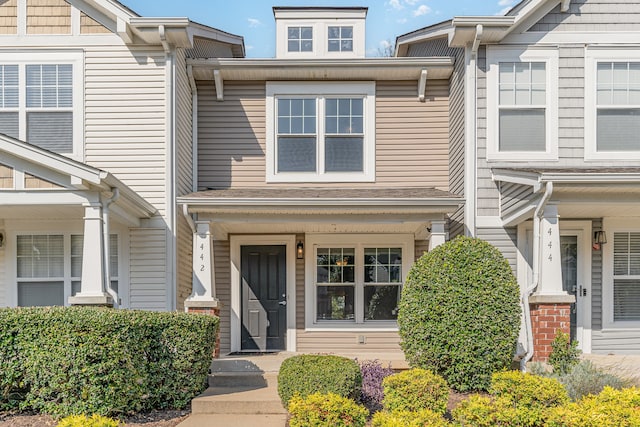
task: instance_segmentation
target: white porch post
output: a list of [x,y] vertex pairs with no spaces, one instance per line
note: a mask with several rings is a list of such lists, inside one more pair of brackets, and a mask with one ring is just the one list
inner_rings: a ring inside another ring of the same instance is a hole
[[445,220],[440,220],[438,221],[431,221],[431,233],[429,241],[429,248],[428,246],[429,251],[442,244],[445,243],[446,236],[445,229]]
[[103,250],[104,252],[102,206],[100,203],[88,203],[83,205],[85,209],[84,224],[83,251],[82,266],[81,289],[76,295],[69,298],[69,304],[74,305],[113,305],[112,299],[106,292],[104,261]]
[[568,295],[563,289],[561,263],[559,220],[558,209],[556,205],[549,204],[545,207],[543,215],[541,219],[540,242],[540,260],[539,285],[535,294],[538,295]]

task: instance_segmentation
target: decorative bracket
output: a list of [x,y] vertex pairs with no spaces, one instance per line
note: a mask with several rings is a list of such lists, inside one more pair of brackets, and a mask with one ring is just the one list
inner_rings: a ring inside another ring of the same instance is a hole
[[223,84],[223,79],[220,70],[213,70],[217,100],[218,101],[222,101],[224,100],[223,95],[224,91]]
[[426,82],[428,73],[426,69],[422,69],[420,75],[418,83],[418,97],[420,102],[425,102]]

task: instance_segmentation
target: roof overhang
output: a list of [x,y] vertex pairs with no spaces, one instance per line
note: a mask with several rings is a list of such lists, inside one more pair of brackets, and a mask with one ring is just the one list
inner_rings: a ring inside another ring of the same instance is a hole
[[418,95],[424,101],[424,91],[427,80],[449,79],[453,71],[454,58],[439,57],[435,58],[361,58],[345,60],[339,59],[188,59],[187,64],[191,66],[195,80],[215,80],[218,100],[223,100],[224,80],[279,81],[313,80],[318,81],[373,81],[396,80],[417,80],[419,88]]
[[478,26],[482,27],[482,44],[488,44],[498,42],[507,35],[516,21],[516,16],[476,16],[472,17],[455,17],[452,21],[453,30],[449,34],[449,45],[452,47],[464,47],[473,42],[476,36]]

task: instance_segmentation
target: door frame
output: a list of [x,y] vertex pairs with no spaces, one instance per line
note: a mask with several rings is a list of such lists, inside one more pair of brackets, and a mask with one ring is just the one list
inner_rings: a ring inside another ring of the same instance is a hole
[[[582,267],[578,269],[578,286],[583,285],[587,290],[587,296],[575,301],[577,313],[576,320],[576,338],[579,348],[586,354],[591,353],[592,329],[592,305],[591,300],[593,291],[591,274],[592,264],[592,220],[570,220],[566,221],[560,220],[559,225],[560,235],[576,235],[578,247],[578,262]],[[522,290],[529,285],[528,281],[532,274],[530,265],[525,257],[530,255],[531,249],[527,243],[527,233],[532,231],[532,224],[530,221],[518,226],[518,281]]]
[[230,352],[241,352],[241,318],[242,308],[241,285],[241,246],[256,245],[286,245],[286,277],[287,307],[286,314],[287,318],[286,339],[286,351],[296,352],[296,285],[295,281],[296,273],[296,235],[232,235],[230,239],[231,304],[230,315]]

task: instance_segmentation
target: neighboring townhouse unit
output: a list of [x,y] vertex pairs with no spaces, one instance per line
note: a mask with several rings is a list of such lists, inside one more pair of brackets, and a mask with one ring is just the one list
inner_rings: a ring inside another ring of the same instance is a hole
[[176,251],[191,249],[190,236],[177,241],[177,229],[189,227],[176,208],[175,195],[192,192],[192,84],[186,64],[187,56],[243,57],[243,39],[181,18],[142,18],[115,0],[0,0],[0,306],[92,304],[155,310],[179,310],[191,289],[191,269],[183,270],[177,265]]
[[277,56],[273,59],[195,58],[186,60],[196,82],[194,109],[197,192],[177,198],[194,233],[193,254],[179,250],[179,265],[194,267],[194,289],[185,305],[191,310],[219,313],[221,327],[220,352],[288,350],[306,352],[333,352],[402,357],[396,323],[399,292],[413,261],[429,248],[445,241],[445,218],[463,204],[461,198],[449,191],[449,83],[454,61],[448,56],[424,58],[364,58],[366,8],[314,7],[301,8],[275,7]]
[[444,53],[457,57],[452,85],[452,95],[462,90],[465,108],[451,108],[451,123],[465,122],[462,134],[452,134],[451,149],[452,190],[465,195],[465,207],[452,216],[451,234],[464,233],[486,239],[501,249],[516,272],[523,294],[524,317],[520,356],[544,359],[549,353],[549,343],[558,327],[571,333],[585,353],[640,354],[640,118],[640,2],[611,0],[524,0],[503,16],[460,17],[398,37],[397,55],[410,57]]

